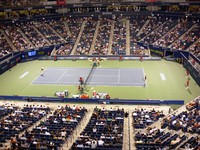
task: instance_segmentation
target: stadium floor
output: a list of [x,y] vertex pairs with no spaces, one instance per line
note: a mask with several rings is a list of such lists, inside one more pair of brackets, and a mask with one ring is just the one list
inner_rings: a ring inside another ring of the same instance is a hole
[[79,83],[79,79],[81,76],[85,80],[87,80],[87,85],[94,85],[115,86],[143,86],[145,85],[144,78],[144,70],[140,68],[93,68],[95,69],[87,68],[62,68],[48,67],[42,74],[37,77],[38,78],[31,83],[34,84],[57,84],[74,85],[78,85]]

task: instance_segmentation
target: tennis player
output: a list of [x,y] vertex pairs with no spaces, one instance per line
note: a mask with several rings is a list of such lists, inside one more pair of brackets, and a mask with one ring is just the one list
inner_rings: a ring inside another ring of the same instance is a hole
[[44,73],[45,67],[41,67],[41,70],[40,75],[43,76],[44,76]]

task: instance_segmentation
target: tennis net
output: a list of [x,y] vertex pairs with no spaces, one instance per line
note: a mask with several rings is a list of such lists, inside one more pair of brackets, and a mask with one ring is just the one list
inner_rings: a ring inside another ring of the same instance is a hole
[[92,74],[93,71],[95,67],[93,64],[92,67],[86,79],[85,78],[84,87],[86,86],[89,79]]

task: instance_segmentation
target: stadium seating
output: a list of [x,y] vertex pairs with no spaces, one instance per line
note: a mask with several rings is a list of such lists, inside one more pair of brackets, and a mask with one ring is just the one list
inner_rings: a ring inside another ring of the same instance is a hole
[[88,149],[109,150],[113,150],[122,149],[123,137],[123,129],[124,115],[124,111],[123,109],[113,110],[112,108],[107,110],[103,108],[104,109],[101,109],[95,108],[89,122],[84,130],[80,135],[74,144],[73,144],[71,150],[76,149],[81,150]]
[[[70,146],[72,150],[76,149],[79,150],[91,149],[106,150],[119,150],[124,149],[124,144],[125,140],[129,140],[129,145],[131,140],[135,140],[134,146],[138,149],[148,149],[152,150],[161,148],[166,149],[182,149],[190,147],[197,149],[200,145],[198,141],[199,130],[196,125],[199,124],[200,119],[199,115],[200,105],[200,98],[198,97],[185,105],[186,112],[182,107],[175,112],[181,112],[174,115],[175,111],[169,115],[165,116],[163,112],[147,108],[137,108],[131,112],[132,116],[128,117],[124,109],[114,108],[110,106],[99,108],[97,106],[93,109],[94,106],[89,109],[90,113],[86,113],[89,110],[83,107],[65,105],[49,107],[44,105],[32,104],[25,104],[21,108],[15,105],[8,103],[6,103],[0,107],[0,136],[0,145],[9,141],[11,141],[11,146],[21,149],[58,149],[69,144],[67,141],[71,141]],[[187,129],[179,127],[179,129],[173,125],[174,120],[177,122],[187,122]],[[129,128],[133,128],[134,134],[134,139],[128,137],[124,138],[126,131],[132,136]],[[130,117],[133,122],[126,126],[124,125],[129,121]],[[82,122],[88,120],[86,123]],[[169,118],[174,118],[170,120]],[[81,130],[79,129],[81,125]],[[74,136],[78,138],[73,138]]]
[[153,43],[156,45],[163,47],[168,47],[182,35],[193,25],[192,22],[190,22],[186,20],[181,20],[176,26],[176,27],[171,30],[164,35],[165,36],[161,38],[155,42]]
[[198,149],[200,147],[199,140],[197,136],[193,137],[193,136],[185,142],[180,146],[180,149],[184,150],[187,149]]
[[134,56],[140,56],[145,54],[144,50],[146,50],[146,48],[142,46],[140,46],[136,43],[137,41],[137,35],[143,26],[147,18],[147,16],[132,16],[129,18],[130,22],[130,54]]
[[22,32],[20,32],[20,27],[19,29],[17,24],[15,27],[14,23],[13,25],[7,25],[3,26],[3,28],[8,36],[11,40],[15,47],[20,51],[26,50],[34,48],[29,41],[28,42],[26,38],[25,40],[25,38],[22,34]]
[[113,39],[112,49],[111,53],[114,55],[126,55],[126,19],[125,19],[120,18],[116,20],[115,25]]
[[34,22],[34,26],[46,37],[46,39],[50,41],[50,43],[56,45],[56,44],[60,44],[65,42],[63,38],[62,40],[58,35],[55,34],[48,23],[50,22],[43,20],[45,21],[40,21]]
[[149,17],[146,23],[147,23],[146,26],[143,27],[142,30],[141,34],[137,37],[137,40],[142,41],[143,37],[144,38],[154,30],[161,26],[166,20],[164,18],[160,17]]
[[150,125],[157,121],[158,120],[165,116],[163,113],[164,112],[157,111],[153,109],[152,110],[140,109],[135,109],[133,112],[133,125],[135,129],[141,129],[145,128]]
[[162,121],[162,127],[163,129],[167,127],[171,130],[177,130],[175,131],[182,130],[184,132],[188,132],[194,134],[192,133],[200,134],[200,128],[199,130],[200,124],[200,116],[199,112],[200,108],[199,100],[198,99],[194,101],[196,102],[191,102],[186,106],[188,110],[184,111],[179,114],[173,114],[170,116],[166,118]]
[[94,34],[96,29],[96,24],[97,20],[95,20],[90,17],[89,18],[85,18],[86,20],[85,26],[79,42],[77,47],[76,54],[81,55],[88,55],[90,50],[93,39]]
[[200,38],[200,26],[198,25],[195,26],[188,32],[184,35],[185,36],[181,38],[176,41],[172,44],[171,48],[177,50],[188,50],[186,49],[190,46]]
[[0,33],[0,58],[3,57],[12,52],[12,48],[11,47],[5,38],[5,36],[4,35]]
[[[29,127],[31,126],[45,116],[47,116],[46,115],[50,109],[47,107],[43,108],[42,106],[24,106],[22,109],[18,107],[10,105],[7,106],[2,108],[3,111],[5,111],[1,116],[1,124],[0,133],[1,137],[0,142],[3,143],[4,143],[12,137],[16,137],[14,136],[17,135],[21,132],[25,130]],[[5,116],[6,115],[8,116]]]
[[196,43],[189,47],[189,51],[195,56],[200,59],[200,39],[198,39],[198,41]]
[[69,27],[70,33],[71,34],[70,39],[72,42],[76,42],[77,37],[80,31],[81,26],[83,21],[83,18],[81,17],[76,17],[74,18],[69,18],[66,20]]
[[[164,23],[160,25],[157,29],[153,31],[143,39],[141,41],[147,44],[152,44],[158,40],[163,36],[168,33],[171,29],[177,25],[178,21],[176,20],[168,19],[168,18],[167,16],[165,20],[164,18]],[[155,44],[156,46],[156,43]]]
[[37,32],[33,27],[32,25],[34,24],[32,22],[28,22],[25,24],[21,24],[20,27],[24,33],[36,48],[43,47],[43,46],[47,46],[49,45],[45,39],[38,33]]
[[43,122],[42,122],[38,125],[30,132],[26,132],[22,137],[17,139],[17,141],[22,143],[26,143],[25,145],[30,149],[42,148],[51,149],[59,149],[65,141],[72,133],[72,132],[76,127],[86,113],[87,109],[79,107],[74,106],[73,107],[67,106],[63,107],[59,107]]
[[[24,22],[15,22],[11,24],[2,25],[1,29],[5,30],[6,36],[2,32],[0,41],[1,43],[0,55],[2,57],[12,52],[15,47],[19,51],[23,51],[28,49],[37,48],[53,45],[62,44],[62,46],[56,49],[58,51],[54,54],[65,56],[70,55],[110,55],[108,54],[117,55],[128,55],[127,39],[130,38],[130,55],[135,56],[148,55],[146,51],[148,51],[149,47],[138,44],[138,42],[162,47],[166,48],[170,48],[173,50],[185,50],[190,52],[200,58],[199,45],[199,34],[200,30],[199,26],[199,22],[185,19],[176,18],[172,18],[165,16],[145,16],[135,15],[137,16],[123,17],[118,17],[114,19],[102,18],[98,19],[94,17],[67,17],[47,19],[40,19],[36,21]],[[75,47],[78,36],[80,33],[84,20],[86,21],[84,28],[76,47]],[[127,28],[128,26],[130,30],[130,37],[126,36]],[[111,29],[112,22],[114,22],[114,27],[113,36]],[[8,42],[5,36],[10,39],[14,47]],[[97,28],[97,21],[101,22],[99,28]],[[96,37],[93,36],[96,31],[97,33]],[[111,49],[109,49],[110,43],[112,43]],[[71,52],[74,48],[74,53]]]
[[63,44],[65,45],[61,45],[56,51],[56,55],[61,55],[65,56],[70,54],[73,48],[73,44]]
[[[200,104],[199,97],[186,104],[186,109],[185,111],[184,106],[177,110],[176,112],[181,112],[176,114],[175,112],[161,119],[161,125],[159,121],[156,125],[152,124],[151,126],[147,127],[143,130],[136,130],[139,129],[144,127],[142,126],[135,126],[135,124],[133,124],[135,127],[136,131],[135,136],[135,144],[136,148],[140,150],[145,149],[176,149],[197,149],[200,147],[200,143],[198,141],[199,129],[200,115],[199,117]],[[133,115],[137,116],[138,113],[133,112]],[[147,121],[147,119],[144,120]],[[160,124],[161,126],[158,125]]]
[[112,20],[106,18],[102,18],[104,19],[101,19],[99,31],[96,39],[94,47],[94,51],[91,53],[94,55],[108,55],[109,40],[111,29],[111,22]]

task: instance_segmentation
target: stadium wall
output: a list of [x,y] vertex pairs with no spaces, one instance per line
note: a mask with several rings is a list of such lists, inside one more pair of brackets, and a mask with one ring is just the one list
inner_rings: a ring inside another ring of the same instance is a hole
[[199,86],[200,86],[200,72],[197,71],[199,70],[195,70],[197,69],[193,67],[193,66],[188,60],[184,59],[183,64],[183,65],[189,72],[192,77]]
[[1,95],[0,98],[0,100],[20,100],[32,102],[63,102],[68,103],[66,102],[73,103],[88,103],[105,104],[124,104],[141,105],[184,105],[184,100],[136,100],[118,99],[90,99],[72,98],[66,98],[48,97],[35,97],[29,96],[31,97],[23,96],[5,96]]

